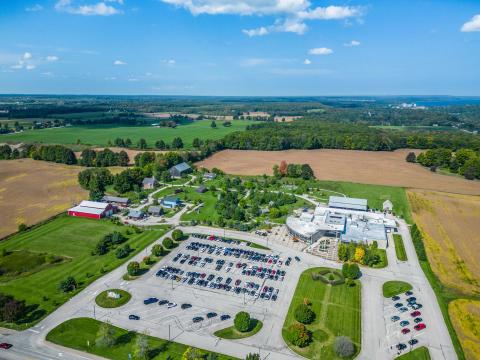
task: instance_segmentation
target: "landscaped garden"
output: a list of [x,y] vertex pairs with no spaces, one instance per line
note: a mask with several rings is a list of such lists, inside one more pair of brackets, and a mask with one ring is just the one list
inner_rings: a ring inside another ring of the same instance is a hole
[[[77,293],[104,274],[112,270],[139,252],[167,231],[167,227],[146,231],[117,224],[109,220],[95,220],[62,215],[50,221],[9,237],[0,244],[1,262],[6,265],[6,271],[0,279],[1,293],[9,295],[20,301],[24,301],[24,306],[19,309],[18,316],[1,321],[2,326],[21,329],[31,326],[53,311]],[[11,258],[17,258],[23,254],[22,261],[12,262]]]
[[119,289],[110,289],[104,291],[98,295],[95,299],[96,304],[101,307],[106,308],[114,308],[119,307],[127,303],[131,299],[131,295],[129,292]]
[[383,284],[383,296],[388,298],[403,293],[412,289],[412,285],[406,282],[400,281],[388,281]]
[[407,261],[407,256],[404,245],[402,236],[399,234],[393,234],[393,236],[395,248],[396,255],[398,260],[403,261]]
[[219,330],[214,333],[215,336],[225,339],[230,339],[234,340],[253,336],[261,330],[263,326],[263,324],[260,320],[251,318],[247,312],[238,312],[234,320],[234,325],[230,327]]
[[396,358],[396,360],[430,360],[431,358],[429,353],[428,348],[423,346],[409,352]]
[[[361,346],[361,283],[355,279],[359,275],[358,267],[355,263],[351,269],[349,265],[341,272],[337,270],[326,268],[314,268],[304,271],[301,275],[287,314],[282,331],[283,338],[292,350],[302,356],[312,359],[329,359],[352,358],[359,353]],[[346,280],[344,274],[349,277]]]
[[[215,354],[205,350],[197,349],[175,342],[161,339],[150,336],[129,331],[89,318],[77,318],[66,321],[49,332],[46,339],[51,342],[62,346],[97,355],[105,358],[114,360],[121,359],[128,359],[130,355],[137,359],[148,359],[152,360],[169,359],[200,359],[210,354]],[[237,358],[220,354],[216,354],[218,360],[233,360]]]

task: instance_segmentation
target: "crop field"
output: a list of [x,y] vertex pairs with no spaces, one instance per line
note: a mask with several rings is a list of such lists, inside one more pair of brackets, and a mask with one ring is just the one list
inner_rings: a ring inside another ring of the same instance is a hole
[[480,295],[480,266],[477,255],[480,250],[480,197],[420,190],[408,190],[408,196],[414,219],[422,232],[429,261],[433,271],[444,285],[461,293],[472,295]]
[[[115,268],[165,233],[164,228],[146,231],[139,234],[130,234],[126,242],[133,250],[127,258],[121,259],[116,258],[113,250],[106,254],[101,256],[91,254],[96,244],[107,234],[117,231],[126,234],[127,227],[114,224],[108,220],[97,220],[69,217],[64,214],[55,219],[25,232],[16,234],[0,243],[0,253],[5,249],[8,253],[1,259],[2,263],[14,263],[8,258],[16,255],[20,252],[27,254],[31,260],[27,268],[24,261],[15,263],[17,273],[11,270],[8,278],[0,278],[0,292],[10,294],[19,299],[25,300],[29,310],[27,317],[19,323],[1,325],[22,329],[33,324],[57,308],[72,296],[105,273]],[[79,285],[78,290],[71,293],[64,293],[59,290],[59,283],[68,276],[73,276]],[[47,266],[44,259],[52,259]]]
[[87,197],[88,193],[77,184],[77,175],[82,169],[81,167],[71,166],[28,159],[21,159],[17,160],[0,160],[0,238],[16,231],[19,223],[32,225],[68,209],[74,203]]
[[405,162],[405,158],[410,150],[399,150],[392,152],[359,151],[322,149],[318,150],[259,151],[237,150],[226,150],[217,153],[195,165],[209,169],[216,167],[230,174],[245,175],[252,175],[273,174],[272,167],[284,160],[288,163],[308,163],[314,171],[316,178],[320,180],[347,181],[366,184],[374,184],[443,191],[464,194],[480,195],[480,181],[471,181],[455,176],[449,176],[431,172],[430,170],[419,165]]
[[470,360],[479,359],[480,355],[480,301],[462,299],[451,301],[449,307],[449,313],[458,336],[464,350],[466,359]]
[[297,322],[294,317],[295,309],[307,299],[311,302],[311,308],[316,314],[315,320],[310,324],[305,326],[312,332],[313,342],[306,347],[300,348],[290,344],[290,348],[304,357],[311,359],[338,359],[332,347],[336,336],[349,336],[355,345],[356,353],[360,352],[361,332],[361,293],[360,282],[355,281],[355,286],[349,286],[345,284],[337,285],[328,285],[319,280],[312,280],[312,274],[326,268],[312,268],[304,271],[301,275],[289,308],[282,332],[284,338],[288,344],[287,335],[288,327]]
[[30,142],[60,144],[77,144],[79,139],[81,144],[102,147],[108,146],[109,141],[113,142],[116,138],[130,138],[134,147],[140,138],[144,138],[147,142],[148,148],[153,148],[156,141],[162,140],[169,145],[176,136],[182,138],[185,148],[191,148],[193,139],[198,138],[203,140],[212,139],[212,140],[219,139],[232,132],[243,130],[254,121],[240,120],[231,121],[232,125],[228,127],[222,126],[222,121],[217,121],[217,128],[211,129],[211,121],[207,120],[204,121],[197,121],[180,125],[175,128],[146,126],[112,126],[107,125],[85,126],[76,126],[36,130],[29,130],[22,133],[14,134],[2,135],[3,142]]

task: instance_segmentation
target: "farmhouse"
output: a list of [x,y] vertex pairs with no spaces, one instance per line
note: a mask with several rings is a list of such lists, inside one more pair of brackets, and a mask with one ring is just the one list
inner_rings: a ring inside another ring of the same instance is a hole
[[111,204],[115,206],[125,207],[129,205],[130,201],[129,199],[124,197],[119,197],[106,195],[102,198],[102,202],[110,203]]
[[82,201],[80,204],[68,210],[68,215],[71,216],[98,219],[111,216],[113,213],[113,206],[108,203],[89,201]]
[[163,211],[161,207],[159,206],[150,206],[148,209],[148,213],[151,215],[155,216],[159,216],[162,215]]
[[365,199],[352,198],[346,197],[330,196],[328,206],[332,208],[355,210],[367,211],[367,200]]
[[166,196],[161,200],[161,204],[163,207],[170,208],[175,208],[179,206],[180,206],[181,203],[179,198],[175,197]]
[[150,178],[144,178],[142,182],[143,189],[154,189],[157,183],[157,182],[154,176]]
[[383,211],[389,212],[393,211],[393,203],[389,200],[385,200],[387,201],[383,202]]
[[191,167],[186,162],[182,162],[182,163],[176,165],[170,168],[169,171],[170,175],[175,178],[179,178],[193,171]]
[[139,210],[130,210],[130,212],[128,214],[128,218],[131,219],[135,220],[142,219],[145,215],[143,211]]

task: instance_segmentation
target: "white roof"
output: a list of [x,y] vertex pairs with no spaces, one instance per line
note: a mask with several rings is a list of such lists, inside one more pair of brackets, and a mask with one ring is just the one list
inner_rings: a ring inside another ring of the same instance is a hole
[[109,205],[108,203],[99,202],[84,200],[83,202],[82,200],[78,207],[82,207],[89,208],[105,210]]
[[351,209],[360,210],[367,210],[367,200],[365,199],[354,198],[342,197],[334,196],[330,196],[329,199],[329,204],[327,204],[331,207],[334,207]]
[[101,209],[89,207],[79,206],[81,205],[77,206],[76,206],[70,209],[69,210],[69,211],[74,212],[78,212],[87,213],[91,214],[100,215],[103,213],[104,209]]

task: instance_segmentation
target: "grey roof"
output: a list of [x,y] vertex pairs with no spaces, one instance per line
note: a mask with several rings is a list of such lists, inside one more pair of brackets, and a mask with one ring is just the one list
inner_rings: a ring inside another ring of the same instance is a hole
[[206,172],[208,173],[204,173],[203,177],[206,178],[212,178],[212,179],[216,178],[216,174],[211,172]]
[[354,243],[373,241],[386,241],[387,237],[385,228],[384,224],[382,224],[364,221],[347,219],[347,223],[345,233],[341,235],[341,240],[347,242],[356,242]]
[[350,209],[357,210],[367,210],[367,200],[365,199],[353,198],[346,197],[330,196],[329,199],[329,207],[333,207]]
[[154,185],[156,181],[154,177],[150,178],[144,178],[142,182],[143,185]]
[[176,165],[171,168],[175,168],[177,171],[182,172],[191,169],[190,164],[189,166],[186,162],[182,162],[182,163]]
[[106,195],[101,199],[105,202],[110,202],[123,203],[127,204],[129,201],[129,199],[124,197],[119,197]]
[[196,190],[198,192],[203,191],[201,192],[206,191],[206,188],[205,184],[202,183]]
[[175,197],[167,196],[162,199],[163,202],[173,202],[177,203],[181,200],[177,197]]
[[128,213],[128,217],[138,218],[143,216],[144,213],[142,211],[138,210],[130,210],[129,215]]
[[148,208],[148,212],[151,213],[160,213],[161,211],[161,207],[157,206],[151,206]]

